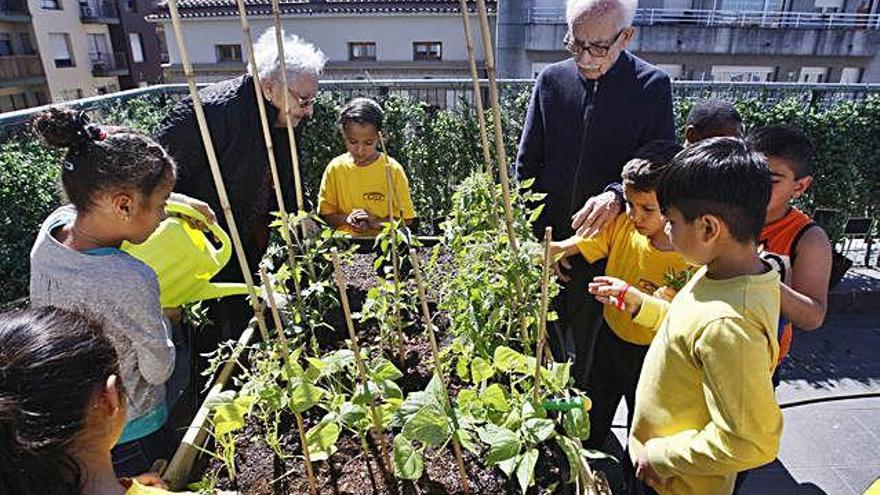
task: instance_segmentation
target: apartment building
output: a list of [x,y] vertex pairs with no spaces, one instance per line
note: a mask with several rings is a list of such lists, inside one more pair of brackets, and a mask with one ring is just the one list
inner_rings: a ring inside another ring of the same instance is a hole
[[[324,79],[449,78],[466,78],[470,75],[459,0],[390,0],[382,1],[360,0],[301,0],[281,4],[282,23],[287,32],[297,34],[319,47],[329,57]],[[241,24],[235,0],[183,0],[178,3],[187,50],[199,81],[216,81],[242,74],[246,69],[246,50],[243,45]],[[160,25],[164,31],[170,62],[166,69],[166,79],[171,82],[184,81],[177,44],[166,8],[150,19]],[[252,33],[255,38],[273,24],[270,0],[253,0],[246,2]],[[479,37],[479,26],[476,14],[471,9],[471,23],[474,36]],[[493,34],[495,1],[487,2]],[[482,60],[481,44],[477,38],[476,45],[478,59]]]
[[[849,83],[880,82],[880,0],[640,0],[634,23],[638,31],[629,49],[663,68],[675,79],[760,82],[771,81],[816,83]],[[562,41],[567,28],[564,17],[564,0],[522,0],[515,2],[500,2],[498,16],[498,66],[503,77],[533,77],[546,65],[568,56],[562,48]]]
[[163,71],[161,66],[163,62],[160,38],[155,25],[146,21],[145,17],[151,15],[155,12],[155,2],[151,0],[118,0],[120,23],[109,25],[110,36],[112,44],[117,49],[124,52],[128,71],[119,75],[119,81],[121,89],[129,89],[163,82]]
[[48,89],[46,85],[46,76],[36,46],[31,17],[25,0],[0,0],[0,112],[17,110],[48,102]]

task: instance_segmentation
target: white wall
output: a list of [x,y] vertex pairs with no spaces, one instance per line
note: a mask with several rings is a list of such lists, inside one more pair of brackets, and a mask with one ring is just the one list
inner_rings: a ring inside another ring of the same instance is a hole
[[[443,45],[443,61],[467,61],[467,54],[462,21],[458,15],[409,15],[391,16],[380,16],[310,17],[288,17],[282,20],[286,32],[298,35],[317,46],[334,62],[348,60],[348,42],[376,42],[378,62],[403,61],[413,61],[413,41],[440,41]],[[238,17],[216,19],[184,19],[183,31],[191,64],[216,64],[215,44],[243,44],[241,27]],[[173,66],[181,63],[175,36],[169,20],[163,20],[170,62]],[[250,21],[252,36],[256,40],[262,32],[273,24],[271,19],[252,17]],[[476,16],[472,16],[472,31],[477,38],[475,44],[478,60],[482,60],[482,51],[479,39],[479,25]],[[243,56],[247,58],[247,50],[243,48]]]

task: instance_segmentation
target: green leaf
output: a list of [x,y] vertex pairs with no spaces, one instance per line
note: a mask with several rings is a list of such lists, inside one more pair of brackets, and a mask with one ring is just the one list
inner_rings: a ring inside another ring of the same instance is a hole
[[488,380],[494,376],[495,371],[491,364],[486,360],[481,357],[476,357],[471,363],[471,373],[474,383],[481,383]]
[[568,436],[581,440],[585,440],[589,438],[590,434],[590,421],[589,416],[583,408],[578,407],[578,408],[566,411],[563,416],[563,426]]
[[240,396],[230,401],[226,400],[217,403],[214,407],[214,414],[213,418],[214,428],[214,434],[218,437],[238,430],[244,427],[245,423],[245,416],[254,402],[256,398],[248,396]]
[[569,476],[566,482],[569,483],[573,483],[577,475],[581,468],[580,461],[580,453],[581,447],[577,441],[565,436],[558,435],[555,439],[560,448],[566,456],[569,466]]
[[340,408],[339,413],[339,419],[347,426],[353,429],[357,430],[357,424],[366,420],[367,416],[362,406],[357,405],[350,402],[344,402]]
[[370,374],[373,380],[377,382],[381,382],[385,380],[396,380],[402,377],[403,375],[396,366],[389,361],[384,359],[380,359],[372,364]]
[[381,386],[383,397],[388,398],[392,398],[403,399],[403,393],[397,383],[391,380],[385,380],[381,382]]
[[406,422],[401,433],[410,439],[422,441],[422,442],[437,446],[444,444],[449,438],[451,434],[451,430],[448,419],[445,415],[439,414],[435,411],[426,408],[421,410]]
[[529,373],[528,360],[526,356],[506,346],[498,346],[495,351],[493,361],[496,369],[506,372]]
[[306,433],[306,442],[309,448],[310,460],[314,462],[328,459],[336,450],[335,445],[341,432],[341,428],[336,422],[321,422]]
[[347,367],[352,365],[355,361],[353,351],[346,349],[341,349],[321,358],[322,363],[324,363],[324,376],[332,375],[344,371]]
[[[551,371],[549,372],[548,381],[556,391],[561,391],[567,388],[570,378],[571,362],[566,362],[564,363],[555,363]],[[544,370],[542,367],[542,373]]]
[[504,391],[500,384],[495,383],[486,388],[480,399],[481,401],[493,409],[498,412],[509,412],[511,408]]
[[456,364],[456,373],[460,379],[466,382],[470,382],[470,376],[468,367],[468,363],[464,357],[458,357]]
[[409,440],[402,435],[397,435],[394,440],[393,444],[395,473],[398,478],[409,480],[418,480],[422,476],[424,468],[424,461],[420,453],[415,450]]
[[533,448],[525,453],[518,465],[516,472],[519,485],[523,493],[526,493],[527,489],[534,483],[534,470],[538,459],[539,453],[537,449]]
[[518,436],[511,430],[489,423],[478,430],[478,434],[481,441],[489,446],[490,450],[485,460],[486,464],[493,465],[515,456],[519,453],[521,445]]
[[305,381],[302,381],[294,386],[290,396],[290,400],[289,405],[293,411],[301,414],[320,402],[325,393],[324,389],[315,386]]
[[529,418],[524,421],[523,427],[526,440],[533,444],[538,444],[550,438],[555,432],[555,422],[549,419],[535,418]]
[[522,458],[523,457],[518,455],[500,462],[498,466],[508,477],[512,477],[513,474]]
[[308,368],[305,371],[304,376],[307,381],[313,382],[323,375],[323,373],[326,368],[326,364],[322,361],[316,358],[311,357],[307,357],[306,360],[309,364]]

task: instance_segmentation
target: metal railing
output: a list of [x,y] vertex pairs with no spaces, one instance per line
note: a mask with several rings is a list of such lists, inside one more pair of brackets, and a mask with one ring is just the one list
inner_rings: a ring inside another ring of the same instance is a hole
[[[749,98],[758,98],[769,103],[790,99],[795,99],[805,106],[823,107],[846,101],[860,101],[872,95],[880,95],[880,84],[828,84],[674,81],[672,85],[674,99],[717,98],[731,100]],[[321,92],[331,92],[338,100],[347,100],[356,96],[370,96],[379,98],[389,95],[400,95],[441,108],[456,110],[472,104],[473,93],[470,79],[402,79],[398,80],[325,80],[320,83]],[[165,99],[178,100],[188,95],[186,84],[164,84],[64,102],[65,106],[91,113],[99,113],[121,103],[141,97],[154,97]],[[45,110],[52,105],[33,108],[0,114],[0,134],[6,134],[28,122],[33,115]],[[501,79],[498,86],[503,97],[518,96],[528,97],[535,81],[528,79]],[[487,88],[488,81],[482,79],[483,91]]]
[[[727,27],[750,27],[796,29],[880,29],[880,14],[799,12],[793,11],[751,11],[638,8],[633,23],[645,26],[670,24]],[[563,8],[553,7],[537,7],[530,9],[528,22],[532,24],[565,24],[565,12]]]
[[116,6],[113,2],[105,1],[91,1],[87,3],[80,3],[80,17],[82,21],[101,22],[111,20],[119,20],[119,14]]
[[44,73],[41,61],[39,55],[16,55],[14,56],[8,56],[0,57],[0,81],[12,83],[20,79],[39,77],[43,77]]
[[92,72],[94,76],[101,77],[113,75],[128,70],[127,60],[124,52],[116,52],[112,53],[105,52],[101,53],[89,53],[92,66]]

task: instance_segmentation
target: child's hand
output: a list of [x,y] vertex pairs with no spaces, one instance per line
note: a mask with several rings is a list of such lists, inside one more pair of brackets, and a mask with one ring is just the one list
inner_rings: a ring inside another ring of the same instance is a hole
[[216,216],[214,212],[206,202],[178,193],[173,193],[169,199],[189,206],[207,218],[208,226],[199,221],[190,217],[183,215],[182,217],[189,225],[195,229],[203,231],[207,231],[209,225],[213,225],[216,221]]
[[636,478],[645,482],[650,487],[656,489],[664,485],[664,482],[656,472],[647,459],[646,450],[643,449],[634,463]]
[[601,277],[595,277],[588,287],[588,290],[600,303],[613,305],[619,309],[625,311],[631,315],[635,315],[638,311],[641,305],[644,296],[640,291],[624,281],[613,277],[599,276]]
[[365,232],[369,228],[370,218],[368,213],[362,209],[355,209],[350,213],[346,219],[346,223],[354,230],[359,233]]
[[157,473],[151,472],[147,472],[133,478],[140,484],[147,487],[152,487],[164,490],[168,490],[168,485],[161,478]]

